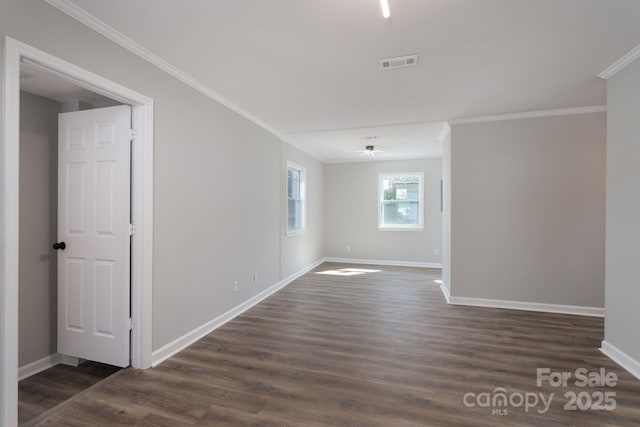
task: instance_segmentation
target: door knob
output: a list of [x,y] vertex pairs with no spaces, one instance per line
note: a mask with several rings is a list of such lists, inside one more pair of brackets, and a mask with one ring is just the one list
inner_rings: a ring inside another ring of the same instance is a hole
[[58,243],[54,243],[53,245],[53,249],[58,250],[63,250],[67,247],[66,246],[65,242],[60,242]]

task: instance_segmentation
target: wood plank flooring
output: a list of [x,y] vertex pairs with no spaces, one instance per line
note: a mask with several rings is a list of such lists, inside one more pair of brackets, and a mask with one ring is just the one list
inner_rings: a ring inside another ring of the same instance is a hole
[[[42,426],[111,426],[115,425],[154,426],[224,425],[325,426],[527,425],[640,426],[640,382],[597,351],[603,336],[603,320],[598,318],[447,305],[435,280],[440,278],[440,270],[414,268],[361,266],[382,271],[350,276],[316,274],[330,269],[355,268],[359,266],[326,263],[154,369],[143,371],[130,369],[108,379],[38,423]],[[553,372],[573,372],[580,367],[592,372],[603,368],[618,375],[616,387],[577,387],[572,377],[565,388],[536,384],[536,368],[548,368]],[[615,410],[564,410],[566,392],[588,392],[581,404],[595,392],[615,392]],[[506,406],[479,406],[485,397],[493,398],[495,388],[502,388],[512,402]],[[527,393],[542,395],[552,403],[546,413],[542,404],[525,409],[518,396],[532,400]]]
[[87,361],[76,367],[62,365],[58,365],[18,382],[19,421],[21,425],[33,419],[92,386],[107,377],[120,370],[120,368],[95,362]]

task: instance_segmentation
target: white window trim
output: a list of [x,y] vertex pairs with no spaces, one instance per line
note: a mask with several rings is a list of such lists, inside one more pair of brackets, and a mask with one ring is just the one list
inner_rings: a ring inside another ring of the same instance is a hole
[[[377,197],[378,221],[378,231],[424,231],[424,172],[408,172],[406,173],[380,173],[378,176],[378,193]],[[383,197],[384,193],[383,186],[383,179],[387,177],[400,177],[402,176],[418,176],[420,180],[419,199],[419,219],[417,225],[402,224],[392,225],[382,223],[383,219]]]
[[[291,237],[305,234],[307,231],[306,213],[307,197],[307,193],[306,189],[307,185],[307,168],[291,161],[287,161],[286,177],[285,182],[285,228],[287,237]],[[294,230],[289,230],[288,219],[288,173],[289,169],[294,169],[300,172],[300,199],[302,203],[302,208],[301,219],[302,227]]]

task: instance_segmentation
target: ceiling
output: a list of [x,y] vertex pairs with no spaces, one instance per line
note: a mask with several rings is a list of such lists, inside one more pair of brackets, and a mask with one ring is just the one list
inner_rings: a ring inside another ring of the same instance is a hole
[[[293,133],[283,135],[284,139],[295,141],[295,145],[315,157],[329,163],[340,162],[425,158],[442,156],[442,140],[449,128],[445,122],[430,122],[410,124],[375,127]],[[377,149],[383,149],[385,152],[377,153],[372,157],[354,151],[361,150],[368,145],[372,145]]]
[[61,77],[37,65],[23,62],[20,66],[20,90],[26,92],[44,97],[63,103],[79,101],[90,105],[93,107],[104,107],[121,104],[120,103],[104,96],[95,93],[80,87],[76,85],[67,79]]
[[[198,81],[281,134],[283,138],[326,162],[353,159],[353,147],[366,145],[361,137],[376,136],[387,151],[375,159],[436,156],[433,146],[441,134],[443,122],[455,118],[602,105],[606,104],[605,82],[596,76],[640,43],[640,0],[390,0],[391,18],[383,19],[378,0],[191,0],[187,3],[177,0],[68,0]],[[377,60],[418,53],[419,61],[416,67],[380,70]]]

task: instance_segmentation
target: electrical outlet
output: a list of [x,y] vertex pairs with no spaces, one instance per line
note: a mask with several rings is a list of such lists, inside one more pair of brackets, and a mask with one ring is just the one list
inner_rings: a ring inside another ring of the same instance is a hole
[[234,281],[233,284],[233,288],[234,292],[238,292],[239,288],[239,283],[238,281]]
[[258,282],[258,277],[259,279],[258,273],[254,273],[254,284],[257,284]]
[[349,252],[351,252],[351,246],[349,245],[346,246],[346,251]]
[[433,253],[436,257],[437,256],[439,255],[439,251],[438,249],[434,249]]

